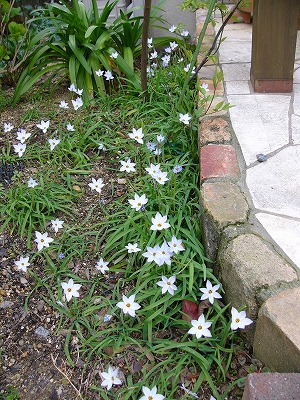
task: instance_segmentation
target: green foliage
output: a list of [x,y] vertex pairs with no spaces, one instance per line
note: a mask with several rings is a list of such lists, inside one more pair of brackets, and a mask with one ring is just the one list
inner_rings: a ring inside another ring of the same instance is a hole
[[24,23],[14,21],[14,19],[21,11],[20,7],[13,7],[14,1],[10,0],[9,2],[5,0],[0,0],[0,77],[3,76],[7,78],[11,83],[15,80],[19,73],[19,70],[26,55],[26,52],[25,48],[28,37],[28,31]]
[[43,230],[46,226],[46,222],[50,220],[56,212],[60,211],[69,215],[73,214],[72,202],[74,201],[74,194],[64,187],[54,182],[50,176],[47,178],[40,178],[39,185],[34,188],[28,188],[27,182],[23,184],[17,184],[6,190],[1,189],[0,194],[1,201],[0,206],[0,215],[4,222],[1,227],[1,232],[8,226],[11,232],[16,232],[22,236],[26,235],[27,239],[28,247],[30,247],[31,235],[33,230]]
[[13,386],[9,386],[5,391],[4,393],[0,393],[0,400],[16,400],[20,399],[20,396],[18,392]]
[[[97,76],[96,71],[104,68],[126,78],[136,89],[140,90],[140,82],[134,71],[133,60],[138,53],[138,40],[141,33],[141,20],[125,16],[125,14],[113,24],[108,23],[108,19],[117,2],[108,2],[99,16],[96,1],[93,0],[91,9],[87,11],[83,3],[77,0],[73,0],[72,5],[55,3],[47,5],[44,16],[33,18],[32,23],[40,18],[50,21],[51,25],[40,32],[31,39],[30,46],[35,49],[17,85],[14,96],[14,103],[36,83],[41,76],[51,73],[49,80],[61,73],[68,77],[77,88],[84,89],[84,99],[88,100],[96,93],[101,96],[105,96],[106,86],[103,76]],[[116,51],[120,53],[115,60],[110,55]]]

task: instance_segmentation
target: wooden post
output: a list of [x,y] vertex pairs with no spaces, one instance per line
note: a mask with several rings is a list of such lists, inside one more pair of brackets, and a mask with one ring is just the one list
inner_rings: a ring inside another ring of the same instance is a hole
[[297,31],[297,23],[300,5],[300,0],[254,0],[253,23],[252,51],[251,70],[251,81],[255,92],[264,92],[268,93],[283,92],[291,92],[293,88],[293,77]]

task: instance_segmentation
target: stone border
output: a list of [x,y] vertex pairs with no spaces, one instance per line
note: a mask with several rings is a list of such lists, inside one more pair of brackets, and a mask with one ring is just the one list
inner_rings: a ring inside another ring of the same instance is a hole
[[[203,240],[207,255],[212,261],[212,268],[222,283],[225,294],[225,301],[236,307],[246,306],[247,315],[256,322],[246,330],[248,340],[253,346],[255,356],[273,370],[280,372],[300,372],[300,283],[298,274],[292,265],[276,250],[277,246],[261,227],[255,217],[255,211],[245,181],[245,163],[236,137],[231,125],[228,111],[221,111],[203,117],[199,124],[200,183],[201,203],[203,209],[202,222]],[[201,69],[201,83],[206,82],[213,91],[212,78],[217,67],[212,64]],[[203,50],[209,48],[214,38],[214,28],[209,26],[203,45]],[[225,99],[224,85],[219,83],[212,106]],[[198,35],[204,23],[206,11],[199,9],[196,14]]]

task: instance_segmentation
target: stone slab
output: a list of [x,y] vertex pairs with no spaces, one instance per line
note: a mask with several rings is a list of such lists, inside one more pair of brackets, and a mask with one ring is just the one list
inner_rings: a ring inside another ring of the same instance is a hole
[[223,118],[211,118],[203,120],[199,126],[199,142],[201,147],[207,144],[212,143],[217,143],[222,144],[231,142],[231,132],[229,126],[229,124],[227,120]]
[[255,207],[259,210],[265,212],[265,211],[295,218],[300,218],[300,200],[298,195],[300,186],[300,145],[296,145],[285,148],[270,158],[265,162],[248,169],[247,172],[246,182],[253,200]]
[[245,387],[242,400],[299,400],[300,396],[300,374],[294,373],[256,373],[247,375]]
[[235,179],[239,177],[240,172],[234,147],[230,145],[224,145],[210,144],[212,145],[207,145],[201,148],[200,153],[200,169],[201,181],[205,180],[205,179],[218,177],[220,178],[225,177],[229,177]]
[[220,269],[219,276],[225,291],[225,299],[235,307],[239,307],[243,305],[247,306],[249,317],[254,320],[257,316],[259,305],[256,298],[256,294],[260,288],[279,285],[282,282],[292,282],[297,279],[297,275],[293,268],[258,236],[253,234],[244,234],[238,236],[224,245],[219,253],[218,264]]
[[269,234],[282,250],[299,269],[300,273],[300,220],[294,220],[289,218],[268,214],[263,213],[259,213],[255,215]]
[[243,223],[247,221],[248,207],[247,201],[239,188],[236,184],[229,182],[216,182],[212,183],[204,183],[201,188],[201,196],[204,212],[210,215],[217,226],[222,228],[231,224]]
[[281,372],[300,372],[300,333],[299,329],[300,323],[300,287],[287,289],[278,295],[267,300],[262,307],[259,312],[254,340],[254,355],[274,371]]
[[245,63],[233,64],[227,63],[229,64],[222,64],[222,68],[224,76],[224,80],[225,82],[232,81],[250,81],[250,63]]
[[291,116],[291,120],[292,138],[292,143],[295,144],[300,144],[300,116],[294,114]]
[[226,86],[226,91],[227,95],[233,95],[240,94],[238,95],[245,94],[250,94],[250,88],[249,81],[245,80],[247,81],[227,81]]

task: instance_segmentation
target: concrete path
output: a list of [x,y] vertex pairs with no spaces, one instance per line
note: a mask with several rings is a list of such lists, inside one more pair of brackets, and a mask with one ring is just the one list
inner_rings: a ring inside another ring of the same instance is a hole
[[[241,148],[246,166],[246,183],[255,208],[254,212],[257,219],[294,265],[300,270],[300,33],[298,32],[294,79],[294,91],[290,94],[262,94],[254,93],[250,81],[252,25],[241,23],[227,25],[224,32],[226,39],[221,45],[219,51],[219,61],[224,74],[224,82],[225,96],[232,107],[229,111],[232,126]],[[259,154],[265,155],[268,159],[262,163],[256,160]]]

